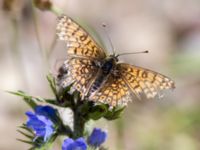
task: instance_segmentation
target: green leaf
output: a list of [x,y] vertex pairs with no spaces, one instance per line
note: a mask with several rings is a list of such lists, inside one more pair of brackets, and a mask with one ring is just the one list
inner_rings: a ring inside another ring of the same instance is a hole
[[97,105],[92,107],[90,111],[91,112],[87,112],[89,113],[89,118],[94,119],[92,120],[97,120],[101,118],[107,113],[108,109],[107,105],[103,104],[99,105]]
[[52,74],[48,74],[47,77],[47,79],[51,88],[52,91],[56,97],[57,98],[58,97],[57,92],[56,85],[56,81],[54,77],[53,78]]
[[27,124],[24,124],[18,127],[25,130],[33,135],[34,135],[33,131],[29,128],[25,125]]
[[60,91],[60,95],[64,95],[69,92],[73,84],[70,85],[65,88],[61,90]]
[[20,139],[15,139],[18,141],[28,144],[33,145],[33,142],[32,141],[28,141]]
[[74,102],[75,97],[74,99],[74,97],[75,93],[71,94],[69,92],[71,88],[72,85],[70,85],[65,88],[60,88],[58,91],[58,95],[56,101],[57,102],[48,101],[49,103],[53,103],[55,105],[62,107],[71,107]]
[[20,91],[15,92],[11,91],[7,91],[8,93],[19,96],[23,97],[26,96],[24,92],[19,90]]
[[35,137],[33,135],[29,135],[29,134],[24,132],[20,130],[17,130],[17,131],[29,139],[33,139]]
[[114,107],[113,109],[108,111],[105,115],[104,118],[108,120],[113,120],[118,119],[125,108],[126,107]]
[[54,99],[45,99],[45,103],[46,101],[47,103],[61,107],[70,107],[71,106],[71,102],[68,100],[64,100],[62,103],[60,99],[60,101],[58,101]]
[[37,105],[38,104],[34,101],[41,101],[41,99],[39,98],[34,97],[26,94],[25,92],[21,91],[14,92],[12,91],[8,91],[8,93],[22,97],[25,102],[32,108],[34,109]]
[[58,104],[57,100],[53,99],[45,99],[45,103],[46,102],[53,105],[58,105]]

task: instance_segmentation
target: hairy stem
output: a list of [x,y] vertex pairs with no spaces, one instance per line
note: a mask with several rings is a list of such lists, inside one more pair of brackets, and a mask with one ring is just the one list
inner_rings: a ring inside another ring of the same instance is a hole
[[74,118],[74,128],[73,133],[74,131],[73,138],[76,139],[80,137],[83,137],[84,133],[85,122],[84,117],[83,118],[81,111],[80,113],[80,109],[81,101],[79,96],[76,102],[76,104],[75,102],[73,106]]
[[82,117],[80,113],[76,110],[74,112],[74,131],[73,138],[75,139],[79,137],[83,137],[84,132],[85,122]]

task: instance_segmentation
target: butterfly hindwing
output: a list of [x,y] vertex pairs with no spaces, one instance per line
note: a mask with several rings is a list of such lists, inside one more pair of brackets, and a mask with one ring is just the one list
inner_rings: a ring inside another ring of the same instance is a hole
[[111,106],[122,105],[126,105],[129,100],[130,102],[131,96],[131,91],[130,91],[128,86],[124,80],[123,80],[121,76],[111,73],[108,78],[107,78],[105,82],[98,91],[89,97],[89,99],[96,102],[100,102],[109,104]]
[[63,86],[61,87],[66,87],[72,84],[72,90],[77,90],[81,93],[82,97],[86,92],[94,78],[96,73],[98,70],[98,68],[93,61],[94,60],[87,59],[71,58],[66,61],[65,62],[62,67],[64,68],[61,70],[66,70],[66,72],[65,73],[61,72],[59,78],[59,85]]

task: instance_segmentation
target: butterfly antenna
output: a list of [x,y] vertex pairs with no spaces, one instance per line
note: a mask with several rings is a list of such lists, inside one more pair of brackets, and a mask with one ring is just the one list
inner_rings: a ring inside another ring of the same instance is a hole
[[117,55],[117,57],[120,56],[125,55],[136,54],[145,53],[149,53],[149,51],[147,49],[146,51],[142,51],[129,53],[122,53]]
[[107,26],[106,23],[102,23],[102,26],[107,37],[111,46],[113,53],[114,55],[115,53],[115,49],[112,43],[112,41],[109,35],[107,30]]

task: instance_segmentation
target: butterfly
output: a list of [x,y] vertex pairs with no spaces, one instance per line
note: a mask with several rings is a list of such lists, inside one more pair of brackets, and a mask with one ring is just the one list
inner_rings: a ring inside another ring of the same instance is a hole
[[80,92],[82,99],[87,99],[91,101],[109,104],[112,107],[120,105],[120,106],[124,106],[135,96],[140,99],[143,94],[148,98],[153,98],[158,95],[161,90],[167,89],[171,89],[175,88],[175,83],[169,78],[159,73],[143,68],[125,63],[119,63],[118,56],[120,55],[111,54],[113,55],[107,55],[104,49],[90,36],[88,32],[84,30],[81,26],[72,19],[66,15],[62,15],[58,20],[57,27],[56,26],[57,33],[56,33],[59,39],[65,41],[67,48],[67,59],[60,68],[57,79],[60,87],[64,88],[72,84],[72,89]]

